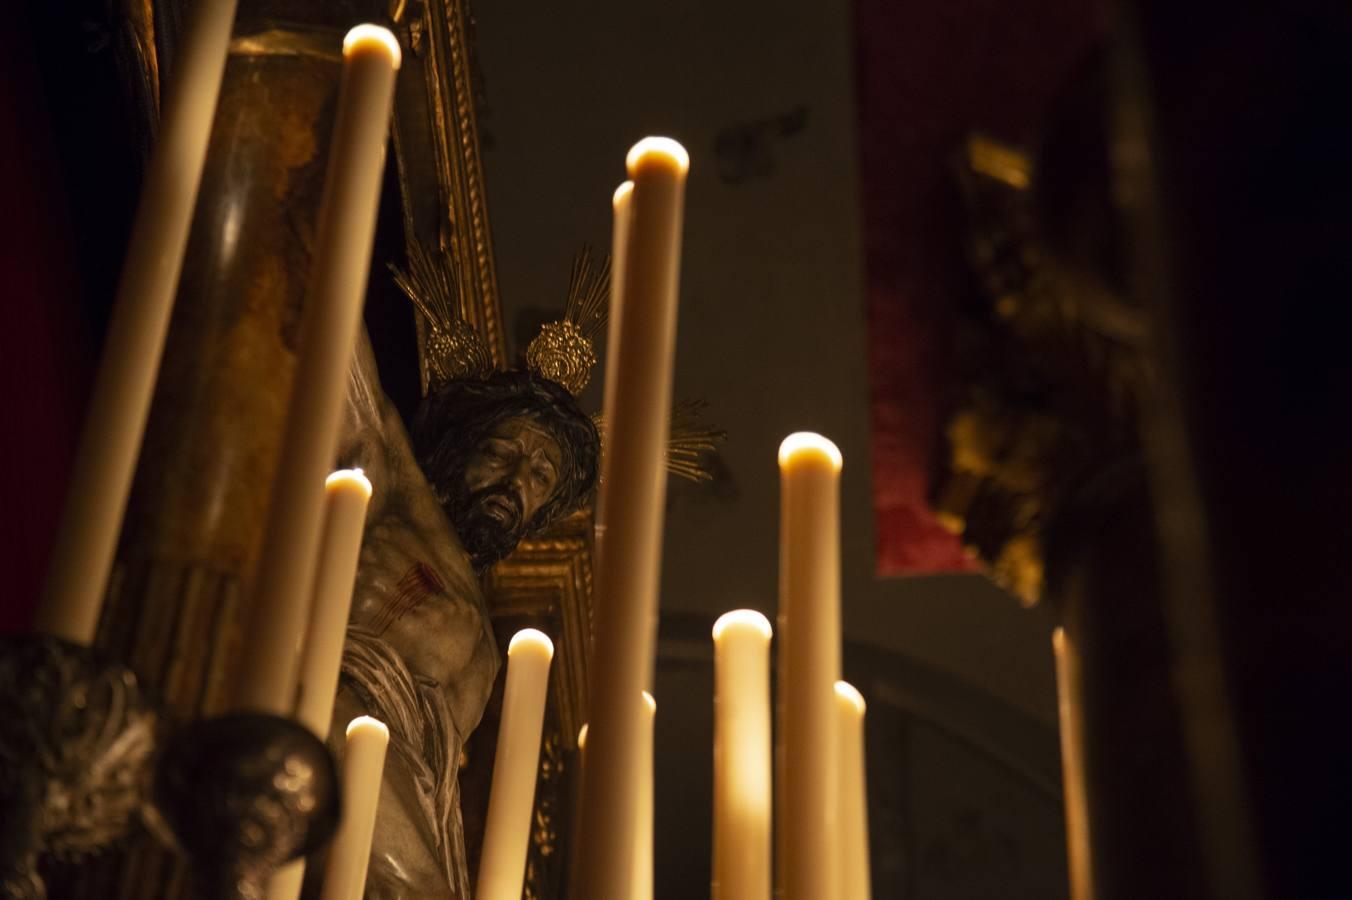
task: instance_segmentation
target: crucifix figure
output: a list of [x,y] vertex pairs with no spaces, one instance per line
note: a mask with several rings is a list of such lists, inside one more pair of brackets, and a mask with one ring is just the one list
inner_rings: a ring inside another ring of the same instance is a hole
[[367,898],[470,898],[457,777],[462,744],[481,719],[500,663],[479,580],[489,566],[512,552],[518,542],[586,504],[598,479],[599,438],[595,427],[563,386],[532,372],[517,370],[442,382],[427,394],[408,429],[380,387],[370,343],[362,336],[350,375],[347,417],[337,464],[362,468],[373,484],[330,743],[340,753],[345,724],[357,715],[370,714],[387,723],[391,735],[366,891]]

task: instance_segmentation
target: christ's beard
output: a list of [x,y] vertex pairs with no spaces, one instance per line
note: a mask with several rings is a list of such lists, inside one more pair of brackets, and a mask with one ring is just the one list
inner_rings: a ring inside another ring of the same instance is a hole
[[480,572],[510,554],[524,536],[525,526],[522,507],[519,498],[509,490],[498,486],[490,486],[457,498],[447,511],[465,549],[469,553],[473,567]]

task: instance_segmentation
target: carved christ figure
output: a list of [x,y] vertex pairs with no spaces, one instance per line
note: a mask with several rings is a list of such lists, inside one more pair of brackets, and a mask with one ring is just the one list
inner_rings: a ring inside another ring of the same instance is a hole
[[599,445],[596,428],[563,387],[531,373],[515,371],[446,382],[428,393],[408,430],[381,388],[371,347],[363,333],[350,375],[347,414],[338,465],[362,468],[373,484],[330,743],[340,756],[345,725],[356,715],[370,714],[387,723],[391,735],[366,891],[367,898],[470,898],[457,776],[462,745],[480,720],[500,663],[479,580],[488,567],[511,552],[519,541],[583,505],[596,485]]

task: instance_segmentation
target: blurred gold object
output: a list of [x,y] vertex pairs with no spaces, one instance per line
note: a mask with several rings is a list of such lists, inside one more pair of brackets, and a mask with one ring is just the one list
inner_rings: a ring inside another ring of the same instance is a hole
[[1047,249],[1034,221],[1031,159],[1021,151],[977,134],[965,143],[954,168],[968,211],[967,244],[969,262],[983,301],[962,316],[958,327],[957,400],[944,429],[947,451],[932,495],[938,521],[960,538],[968,554],[982,563],[991,579],[1029,606],[1039,602],[1044,592],[1046,532],[1050,522],[1070,505],[1086,502],[1086,489],[1116,461],[1135,452],[1135,397],[1148,375],[1138,341],[1145,329],[1129,309],[1114,308],[1108,316],[1099,297],[1086,295],[1082,283],[1066,278]]

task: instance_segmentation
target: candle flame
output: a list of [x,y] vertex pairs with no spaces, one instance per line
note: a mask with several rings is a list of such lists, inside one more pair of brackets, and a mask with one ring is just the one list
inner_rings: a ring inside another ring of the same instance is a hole
[[343,42],[343,54],[346,59],[359,50],[372,45],[381,46],[387,50],[394,68],[397,69],[401,66],[402,54],[397,38],[387,29],[378,25],[368,23],[355,26],[347,32]]
[[554,646],[552,640],[542,632],[535,629],[528,628],[517,632],[510,641],[508,651],[509,658],[519,643],[530,643],[544,648],[549,658],[552,659],[554,652]]
[[367,500],[371,498],[373,489],[371,484],[364,474],[363,470],[359,468],[335,470],[326,479],[325,483],[326,489],[330,489],[339,484],[348,483],[356,485],[363,490]]
[[785,466],[791,458],[801,453],[819,453],[825,455],[831,462],[836,472],[842,471],[843,463],[842,454],[834,442],[818,433],[810,432],[795,432],[785,437],[779,448],[778,461],[781,468]]
[[585,749],[585,747],[588,731],[588,723],[584,723],[580,728],[577,738],[577,745],[580,750]]
[[355,718],[349,722],[344,735],[350,738],[352,734],[355,730],[366,729],[372,729],[383,735],[387,741],[389,736],[388,728],[384,722],[371,716],[364,715]]
[[771,640],[773,634],[770,622],[763,614],[755,610],[745,609],[729,611],[718,618],[712,629],[712,636],[714,641],[718,641],[725,630],[730,627],[737,625],[744,625],[758,629],[767,641]]
[[650,136],[641,140],[632,147],[626,157],[626,165],[629,175],[633,177],[643,158],[649,155],[664,157],[670,160],[683,176],[689,169],[689,155],[681,144],[673,139],[664,137]]
[[866,704],[860,692],[853,686],[847,682],[843,681],[836,681],[834,685],[836,695],[841,698],[851,703],[855,708],[860,716],[864,715],[866,711]]

